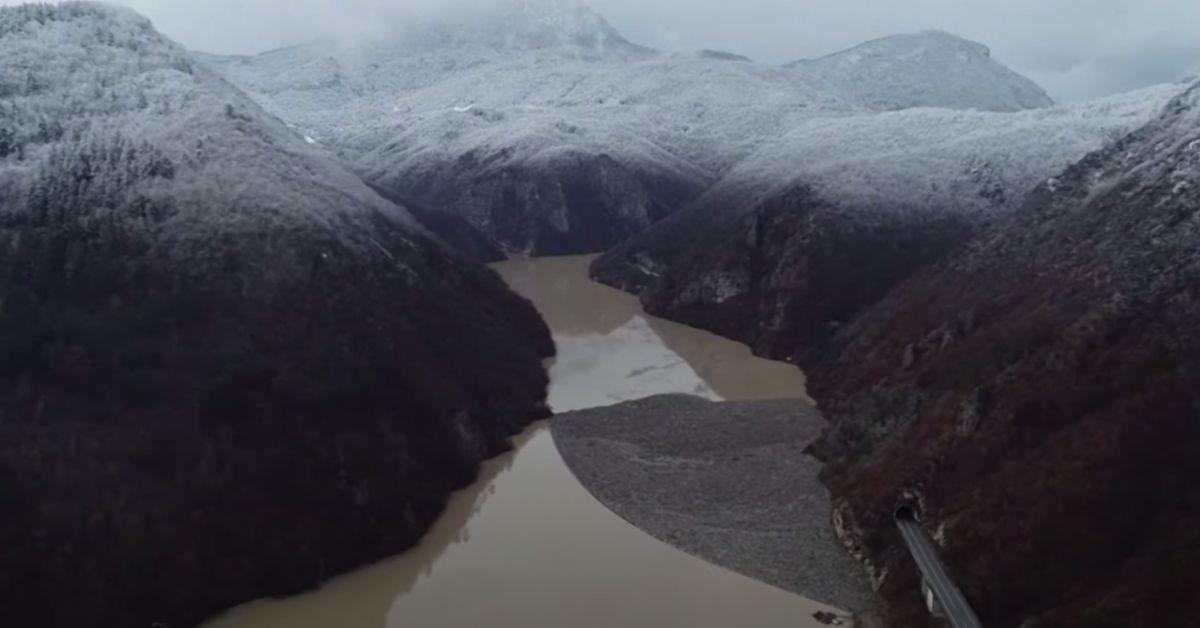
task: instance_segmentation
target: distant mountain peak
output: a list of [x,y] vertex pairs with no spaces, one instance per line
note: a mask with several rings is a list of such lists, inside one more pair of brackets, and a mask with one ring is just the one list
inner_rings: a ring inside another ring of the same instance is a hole
[[880,109],[903,109],[923,106],[1004,111],[1049,107],[1054,102],[1039,86],[993,59],[988,46],[941,30],[927,30],[915,33],[894,35],[866,42],[846,50],[815,59],[797,61],[786,66],[837,87],[847,96],[863,105]]
[[933,49],[950,49],[965,52],[988,58],[992,57],[990,47],[983,44],[940,29],[928,29],[920,32],[905,34],[899,34],[863,43],[860,47],[867,48],[886,48],[890,46],[899,49],[907,48],[913,51]]
[[917,32],[896,34],[864,42],[848,49],[813,59],[805,59],[787,64],[787,67],[801,67],[811,64],[835,61],[843,65],[851,65],[865,63],[883,58],[902,60],[912,60],[949,53],[961,53],[984,59],[991,59],[991,49],[985,45],[939,29],[930,29]]

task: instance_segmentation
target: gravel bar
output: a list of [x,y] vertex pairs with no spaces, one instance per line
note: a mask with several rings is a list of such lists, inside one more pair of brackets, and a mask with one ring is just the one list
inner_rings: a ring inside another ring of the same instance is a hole
[[571,471],[596,498],[621,517],[660,540],[713,563],[814,600],[857,613],[874,608],[874,597],[865,570],[842,550],[832,530],[830,497],[818,479],[821,463],[803,452],[827,425],[813,404],[797,400],[716,403],[690,396],[668,395],[608,407],[562,414],[551,423],[554,441]]

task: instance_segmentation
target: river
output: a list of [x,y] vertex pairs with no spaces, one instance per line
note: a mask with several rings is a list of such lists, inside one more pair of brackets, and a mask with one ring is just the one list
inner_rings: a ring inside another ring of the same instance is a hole
[[[448,510],[418,547],[400,556],[331,581],[320,590],[289,599],[258,601],[236,608],[207,624],[206,628],[668,628],[803,628],[818,625],[812,613],[831,608],[709,564],[653,539],[604,508],[573,477],[558,454],[546,425],[538,424],[514,440],[514,452],[486,463],[478,483],[452,497]],[[533,301],[550,325],[560,354],[548,364],[551,378],[550,403],[556,412],[602,406],[662,393],[688,393],[712,399],[806,398],[802,372],[789,365],[755,358],[746,346],[701,331],[646,315],[634,297],[589,281],[586,273],[591,256],[510,261],[494,266],[514,289]]]

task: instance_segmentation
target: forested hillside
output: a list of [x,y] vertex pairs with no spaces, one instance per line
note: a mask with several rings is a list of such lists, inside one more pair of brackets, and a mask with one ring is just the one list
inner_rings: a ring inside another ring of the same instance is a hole
[[0,576],[3,621],[22,626],[184,626],[245,600],[310,588],[330,576],[410,547],[439,514],[450,491],[473,481],[478,462],[506,448],[507,437],[543,414],[546,377],[539,360],[553,350],[546,328],[529,303],[511,293],[494,273],[462,259],[426,235],[406,211],[387,201],[222,80],[191,61],[189,54],[130,11],[86,3],[0,8],[0,371]]
[[890,515],[901,496],[921,506],[923,523],[938,535],[945,556],[987,625],[1062,627],[1192,626],[1200,610],[1200,490],[1194,480],[1200,472],[1200,292],[1200,84],[1192,84],[1145,127],[1044,181],[1014,214],[948,258],[908,280],[838,333],[826,357],[809,365],[814,391],[834,426],[818,449],[831,464],[825,476],[840,502],[841,530],[872,563],[898,625],[913,625],[927,615],[916,595],[917,577],[895,539]]

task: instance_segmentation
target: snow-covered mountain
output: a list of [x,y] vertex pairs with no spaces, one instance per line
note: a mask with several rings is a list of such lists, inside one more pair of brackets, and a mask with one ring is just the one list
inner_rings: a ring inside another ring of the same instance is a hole
[[[311,138],[339,153],[372,185],[412,204],[457,214],[508,248],[547,254],[605,250],[692,200],[767,141],[815,119],[860,114],[895,105],[876,103],[820,72],[770,66],[721,52],[667,53],[632,45],[594,12],[553,2],[520,2],[476,13],[406,25],[390,37],[344,44],[325,42],[280,50],[253,57],[209,58],[211,65]],[[981,53],[982,47],[962,41],[963,55],[930,54],[935,73],[958,77],[955,87],[984,94],[983,99],[967,103],[943,96],[944,86],[916,103],[1004,110],[1015,108],[1010,91],[994,89],[1001,67]],[[921,75],[911,72],[903,79],[902,94],[919,93]],[[1024,106],[1048,105],[1048,100],[1028,98]]]
[[[36,8],[25,7],[3,11],[0,32],[4,45],[0,67],[1,108],[0,137],[9,138],[8,148],[0,147],[0,186],[3,212],[20,214],[28,210],[26,201],[52,169],[88,168],[87,186],[70,189],[87,211],[99,211],[90,195],[103,193],[102,202],[120,203],[132,195],[169,207],[169,219],[153,226],[181,237],[211,229],[240,232],[307,225],[319,227],[357,247],[372,247],[362,225],[381,215],[410,231],[419,227],[406,211],[379,197],[327,153],[312,146],[225,81],[194,63],[188,51],[155,33],[149,21],[132,12],[70,2],[58,10],[47,9],[43,18]],[[136,179],[106,180],[107,175],[126,177],[116,159],[151,161],[151,153],[161,165],[139,165]],[[303,185],[296,185],[298,173],[304,173]],[[359,230],[341,228],[355,223]]]
[[842,206],[900,212],[941,206],[963,212],[1006,211],[1020,203],[1026,193],[1052,173],[1060,171],[1089,152],[1105,147],[1145,123],[1182,89],[1182,84],[1166,84],[1087,102],[1010,113],[926,108],[815,119],[799,124],[786,133],[764,142],[755,153],[740,162],[697,204],[711,204],[716,198],[726,210],[733,205],[745,207],[801,184]]
[[[380,197],[344,167],[153,30],[149,21],[125,9],[73,2],[0,8],[0,501],[4,512],[0,530],[0,614],[5,625],[72,627],[190,625],[247,600],[299,590],[411,546],[439,514],[450,491],[474,479],[480,461],[503,450],[510,435],[544,414],[546,376],[540,359],[554,351],[548,331],[530,304],[508,290],[496,274],[461,258],[430,238],[403,209]],[[57,591],[72,591],[70,604],[58,603]]]
[[846,110],[846,106],[787,70],[739,62],[710,54],[664,54],[627,43],[597,13],[553,3],[525,3],[496,7],[468,17],[445,18],[402,28],[395,36],[343,46],[333,41],[281,50],[254,57],[211,59],[212,65],[316,141],[338,152],[369,182],[393,197],[432,209],[455,212],[509,248],[543,253],[601,251],[637,232],[699,194],[738,159],[750,153],[758,139],[820,111]]
[[1184,86],[1167,85],[1093,102],[1013,113],[925,109],[811,120],[768,144],[736,167],[693,204],[604,255],[592,269],[598,279],[641,296],[649,311],[747,341],[764,354],[794,358],[799,351],[819,351],[833,330],[912,273],[946,254],[983,228],[1017,209],[1030,190],[1091,152],[1105,148],[1154,117]]
[[994,60],[986,46],[940,31],[927,31],[922,33],[897,35],[868,42],[847,50],[817,59],[797,61],[787,66],[860,105],[877,110],[896,110],[923,106],[998,111],[1016,111],[1050,106],[1054,103],[1038,85]]

